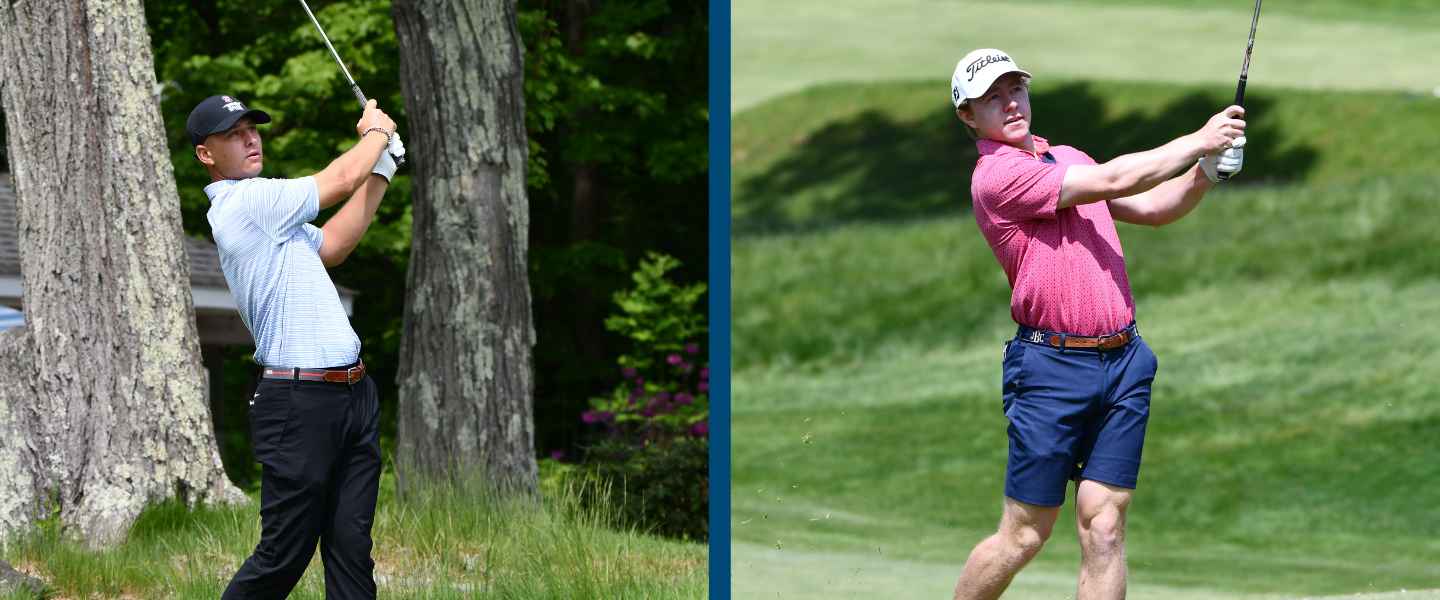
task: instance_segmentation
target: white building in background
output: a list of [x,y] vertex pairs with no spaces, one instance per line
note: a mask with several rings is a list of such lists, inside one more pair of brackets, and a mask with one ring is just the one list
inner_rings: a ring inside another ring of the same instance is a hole
[[23,325],[23,317],[21,312],[15,309],[6,306],[0,305],[0,330],[2,330]]

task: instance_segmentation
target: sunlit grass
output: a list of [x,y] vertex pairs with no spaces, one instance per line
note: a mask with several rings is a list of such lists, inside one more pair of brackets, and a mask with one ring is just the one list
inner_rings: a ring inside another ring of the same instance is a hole
[[[993,47],[1005,50],[1038,79],[1095,79],[1236,85],[1255,2],[1248,0],[1224,0],[1202,4],[1177,0],[1070,1],[876,0],[787,1],[739,0],[731,7],[731,113],[738,113],[773,98],[826,82],[931,79],[939,82],[934,97],[946,99],[945,82],[958,60],[972,49]],[[1440,83],[1440,75],[1430,66],[1440,51],[1440,13],[1426,0],[1311,0],[1267,4],[1260,20],[1249,80],[1250,88],[1371,89],[1428,93]]]

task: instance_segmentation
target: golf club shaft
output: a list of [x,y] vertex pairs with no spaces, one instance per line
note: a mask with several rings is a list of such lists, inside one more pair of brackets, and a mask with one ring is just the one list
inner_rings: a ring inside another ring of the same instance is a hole
[[[1234,105],[1242,106],[1248,73],[1248,69],[1253,49],[1256,28],[1262,0],[1256,0],[1256,3],[1248,40],[1247,47],[1237,89]],[[1227,172],[1221,172],[1218,176],[1222,179],[1229,179],[1232,175]]]
[[356,83],[336,51],[316,18],[305,0],[300,0],[306,12],[321,35],[326,45],[341,68],[363,110],[369,105],[363,93]]
[[[368,101],[359,87],[356,83],[331,43],[312,11],[309,9],[308,4],[305,0],[300,0],[306,12],[321,35],[327,47],[340,67],[350,85],[355,96],[362,107],[362,111],[368,108]],[[397,165],[402,165],[405,161],[403,156],[395,157],[395,161]]]
[[1257,0],[1252,20],[1246,52],[1239,81],[1235,103],[1237,106],[1242,104],[1248,73],[1248,68],[1252,54],[1255,37],[1255,33],[1262,0]]

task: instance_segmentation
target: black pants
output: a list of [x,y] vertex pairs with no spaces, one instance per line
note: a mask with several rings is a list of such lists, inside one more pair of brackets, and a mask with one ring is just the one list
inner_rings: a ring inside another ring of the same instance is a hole
[[253,554],[243,564],[222,595],[223,600],[286,598],[306,569],[320,540],[327,600],[375,599],[371,533],[376,505],[381,464],[378,429],[380,410],[375,386],[368,376],[355,384],[262,379],[250,410],[255,460],[263,465],[261,496],[262,537]]

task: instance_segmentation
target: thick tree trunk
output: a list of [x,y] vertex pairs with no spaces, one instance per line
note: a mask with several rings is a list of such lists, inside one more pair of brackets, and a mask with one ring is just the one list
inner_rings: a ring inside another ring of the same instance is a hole
[[402,476],[415,467],[437,475],[451,466],[481,467],[501,483],[533,490],[538,482],[533,437],[533,329],[527,267],[529,216],[525,185],[528,145],[524,124],[521,51],[515,0],[395,0],[392,10],[400,48],[402,87],[410,130],[407,137],[414,187],[414,230],[400,354],[399,454]]
[[200,355],[182,237],[179,203],[154,90],[156,81],[141,1],[81,0],[62,3],[13,3],[0,12],[0,52],[3,56],[3,100],[16,202],[26,326],[0,334],[0,535],[21,532],[56,509],[63,523],[96,545],[117,540],[147,503],[179,495],[187,502],[244,499],[223,473],[204,400]]

